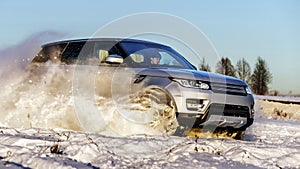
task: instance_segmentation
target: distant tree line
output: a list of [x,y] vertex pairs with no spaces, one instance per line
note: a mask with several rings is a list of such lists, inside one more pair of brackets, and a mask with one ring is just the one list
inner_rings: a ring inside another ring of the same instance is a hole
[[[245,81],[248,83],[251,89],[255,94],[264,95],[268,93],[269,89],[268,85],[270,84],[272,79],[272,75],[269,69],[265,60],[264,60],[260,57],[258,57],[255,65],[254,71],[252,73],[249,63],[243,58],[237,61],[236,66],[233,66],[230,59],[227,57],[222,57],[216,66],[216,73],[218,73],[234,77],[236,77]],[[203,59],[199,65],[199,70],[207,71],[211,72],[211,69],[208,63],[207,64],[204,58]]]

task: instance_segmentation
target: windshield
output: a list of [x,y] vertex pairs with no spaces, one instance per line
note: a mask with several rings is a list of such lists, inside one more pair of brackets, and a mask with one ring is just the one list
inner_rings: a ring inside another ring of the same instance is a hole
[[169,47],[157,44],[144,43],[128,42],[121,42],[120,44],[126,53],[126,57],[127,56],[124,60],[125,64],[129,67],[149,67],[156,68],[154,67],[163,68],[174,68],[193,69],[189,62],[184,59],[181,55],[171,48]]

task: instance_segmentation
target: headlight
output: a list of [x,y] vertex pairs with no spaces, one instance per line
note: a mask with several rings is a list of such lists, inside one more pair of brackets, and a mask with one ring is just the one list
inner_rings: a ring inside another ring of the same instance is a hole
[[245,89],[247,93],[248,94],[252,94],[252,92],[248,86],[245,88]]
[[191,88],[195,88],[207,90],[210,89],[209,85],[207,83],[199,81],[200,80],[196,80],[180,79],[171,79],[174,81],[180,84],[181,86]]

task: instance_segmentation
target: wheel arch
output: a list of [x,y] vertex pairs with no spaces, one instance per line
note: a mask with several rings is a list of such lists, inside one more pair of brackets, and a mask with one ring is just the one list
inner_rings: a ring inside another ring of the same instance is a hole
[[173,96],[169,90],[164,86],[160,85],[156,85],[152,84],[147,86],[142,90],[145,91],[151,89],[157,89],[162,91],[171,99],[169,100],[173,102],[173,104],[176,114],[178,111],[177,105]]

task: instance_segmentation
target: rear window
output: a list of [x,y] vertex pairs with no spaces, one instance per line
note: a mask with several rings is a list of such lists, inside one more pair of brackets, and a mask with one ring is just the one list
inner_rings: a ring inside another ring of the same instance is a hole
[[49,61],[55,63],[60,63],[60,61],[61,55],[65,48],[67,44],[68,43],[62,43],[64,44],[59,44],[47,46],[44,46],[40,52],[35,56],[32,62],[33,63],[45,63]]

